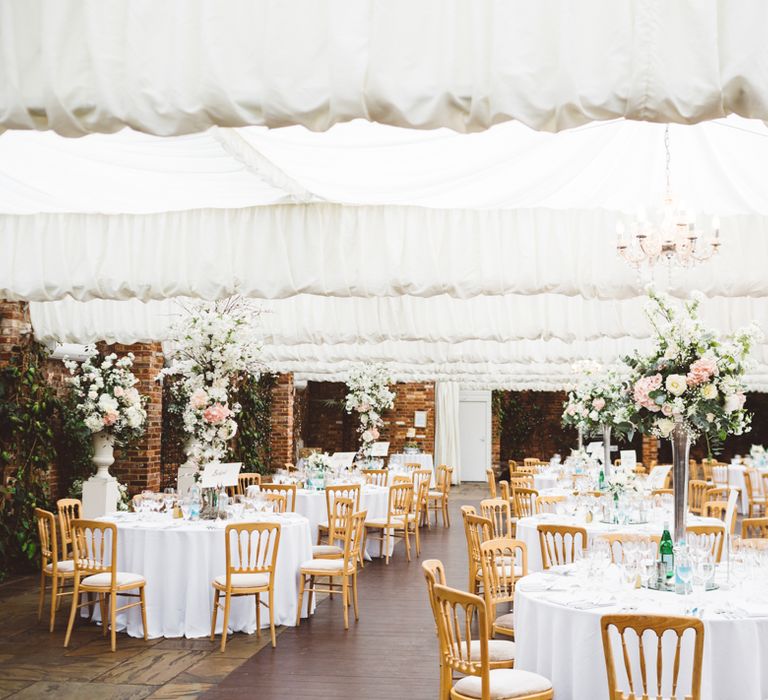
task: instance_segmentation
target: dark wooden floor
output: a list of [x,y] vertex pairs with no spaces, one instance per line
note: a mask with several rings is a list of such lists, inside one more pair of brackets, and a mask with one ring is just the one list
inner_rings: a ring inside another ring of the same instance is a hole
[[320,603],[313,617],[298,628],[287,628],[279,636],[276,649],[267,646],[243,663],[222,681],[202,696],[208,700],[255,697],[261,700],[296,698],[339,698],[432,700],[438,696],[437,642],[420,562],[429,558],[441,559],[447,568],[448,583],[466,590],[467,562],[465,538],[459,512],[460,504],[474,503],[483,491],[466,487],[452,500],[450,528],[422,529],[422,558],[406,562],[402,543],[398,544],[395,555],[388,566],[378,560],[367,563],[359,578],[360,622],[350,622],[350,631],[344,631],[342,606],[339,595]]

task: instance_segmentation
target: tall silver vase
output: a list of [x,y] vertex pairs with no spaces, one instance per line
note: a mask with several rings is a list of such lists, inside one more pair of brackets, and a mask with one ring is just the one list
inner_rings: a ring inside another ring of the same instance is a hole
[[690,435],[683,424],[678,422],[670,434],[670,438],[672,450],[672,467],[674,494],[674,530],[672,534],[675,543],[685,540],[688,488],[690,439]]
[[611,470],[611,457],[610,453],[611,441],[611,426],[607,424],[603,424],[602,427],[604,454],[604,474],[606,479],[610,478]]

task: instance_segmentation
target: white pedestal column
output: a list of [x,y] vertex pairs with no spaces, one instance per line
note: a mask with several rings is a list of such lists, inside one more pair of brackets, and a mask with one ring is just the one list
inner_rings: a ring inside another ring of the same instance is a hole
[[117,511],[117,506],[119,498],[119,491],[116,478],[110,476],[106,478],[95,475],[83,483],[83,518],[91,519],[103,516]]

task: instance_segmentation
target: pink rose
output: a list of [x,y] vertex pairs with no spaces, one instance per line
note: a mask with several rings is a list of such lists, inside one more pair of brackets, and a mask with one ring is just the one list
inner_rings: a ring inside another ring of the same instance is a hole
[[673,414],[673,407],[670,403],[665,403],[661,408],[661,410],[664,416],[671,417]]
[[124,392],[124,390],[122,386],[115,386],[113,390],[113,393],[115,397],[119,398],[123,396]]
[[364,403],[359,406],[358,411],[358,412],[362,413],[366,413],[370,411],[371,407],[368,403]]
[[604,398],[600,397],[599,397],[595,399],[594,399],[592,403],[594,409],[598,411],[602,410],[605,406],[606,403]]
[[574,416],[576,412],[576,407],[573,405],[569,405],[566,410],[567,414],[571,416]]
[[371,436],[373,440],[377,440],[378,439],[380,434],[377,428],[374,427],[370,429]]
[[649,395],[651,391],[658,389],[662,383],[662,377],[660,373],[649,377],[643,377],[636,382],[633,389],[633,397],[635,402],[639,407],[643,407],[651,411],[656,412],[660,410],[659,407]]
[[117,421],[119,417],[118,413],[113,411],[108,411],[103,417],[103,422],[105,426],[111,426]]
[[710,378],[718,372],[715,360],[708,357],[697,359],[692,363],[686,378],[688,386],[696,386],[704,383],[710,380]]
[[215,425],[220,423],[227,419],[231,414],[231,410],[222,404],[217,402],[207,408],[203,413],[203,417],[207,422]]
[[208,402],[208,396],[206,392],[201,388],[199,388],[193,392],[193,393],[190,397],[190,404],[194,410],[199,410],[205,408]]

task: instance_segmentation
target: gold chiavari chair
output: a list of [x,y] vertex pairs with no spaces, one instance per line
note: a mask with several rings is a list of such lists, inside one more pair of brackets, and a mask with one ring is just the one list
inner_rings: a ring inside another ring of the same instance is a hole
[[408,527],[413,527],[413,531],[415,536],[415,541],[417,557],[420,557],[420,526],[424,521],[428,504],[429,480],[422,480],[419,484],[414,499],[414,510],[407,518]]
[[238,473],[237,486],[235,487],[228,487],[228,493],[230,496],[239,495],[245,495],[249,486],[261,486],[262,482],[262,476],[258,473],[246,473]]
[[[706,501],[703,505],[702,511],[704,516],[707,517],[717,518],[724,522],[727,515],[727,501],[715,500],[717,501]],[[737,516],[736,509],[734,509],[730,526],[730,531],[732,535],[735,531]]]
[[367,484],[386,487],[388,484],[389,471],[386,469],[366,469],[361,471]]
[[365,522],[366,541],[371,536],[370,532],[379,532],[379,535],[375,535],[371,538],[380,542],[379,557],[385,556],[385,562],[388,566],[390,555],[390,547],[393,538],[402,533],[405,544],[407,560],[410,561],[410,529],[409,516],[411,515],[414,501],[412,482],[389,486],[388,512],[386,518],[372,519]]
[[499,497],[503,499],[511,502],[511,496],[510,487],[508,482],[504,480],[498,482]]
[[709,501],[727,501],[729,497],[731,489],[730,487],[709,487],[705,493],[704,498],[704,502]]
[[694,479],[689,481],[688,492],[688,505],[690,512],[699,515],[701,515],[706,493],[712,486],[703,480]]
[[492,468],[486,468],[486,476],[489,488],[490,498],[496,498],[497,494],[496,479],[494,471]]
[[479,592],[482,581],[482,576],[480,556],[480,546],[482,542],[492,539],[493,535],[493,524],[491,520],[476,514],[474,507],[468,506],[462,506],[461,510],[464,523],[469,565],[469,582],[468,589],[473,592]]
[[536,466],[540,464],[541,460],[537,457],[527,457],[523,459],[523,465],[526,466]]
[[701,460],[701,466],[704,480],[713,483],[713,474],[712,469],[715,464],[717,464],[717,461],[713,459],[705,459],[707,458]]
[[524,465],[518,466],[517,471],[519,473],[530,475],[531,477],[539,472],[539,466],[535,464],[530,465],[526,464]]
[[517,469],[518,464],[516,460],[508,460],[508,470],[510,473],[518,470]]
[[[361,556],[364,538],[363,534],[367,515],[367,511],[355,512],[349,519],[344,537],[343,556],[335,559],[313,559],[302,564],[300,568],[300,582],[296,626],[300,624],[304,593],[308,594],[307,610],[311,613],[313,594],[319,592],[331,594],[341,592],[344,617],[345,629],[349,629],[348,611],[350,600],[350,587],[355,620],[359,620],[357,581],[358,566]],[[328,577],[328,588],[317,587],[315,579]],[[334,579],[341,579],[341,583],[336,583]]]
[[[455,700],[505,700],[511,698],[518,700],[550,700],[553,696],[552,684],[547,678],[534,673],[507,668],[491,669],[488,626],[485,602],[480,597],[438,584],[433,587],[442,671],[440,697]],[[476,622],[478,637],[474,649],[471,631]],[[453,672],[464,676],[449,688]]]
[[689,478],[692,480],[703,480],[703,470],[701,470],[696,460],[690,459],[689,462]]
[[420,463],[416,462],[413,463],[405,462],[402,467],[406,472],[412,472],[418,470],[422,468]]
[[674,495],[674,489],[670,488],[660,488],[651,490],[651,496],[670,496]]
[[[214,600],[210,638],[212,642],[215,637],[215,630],[221,595],[224,594],[221,651],[225,651],[232,597],[255,596],[256,604],[256,632],[260,636],[261,624],[261,605],[268,606],[272,648],[276,647],[276,637],[274,619],[274,578],[281,532],[280,523],[260,522],[228,524],[225,530],[226,550],[226,573],[215,578],[213,582]],[[266,603],[260,599],[262,594],[266,594],[269,599]]]
[[347,530],[348,522],[355,511],[355,504],[352,498],[336,497],[333,504],[333,513],[329,520],[328,535],[328,544],[315,545],[312,547],[313,553],[313,558],[339,558],[343,556],[343,547],[336,543],[341,541],[343,545],[343,538]]
[[[432,469],[420,469],[413,472],[412,476],[412,480],[414,487],[414,497],[418,499],[420,491],[420,487],[422,483],[427,483],[427,494],[430,489],[430,485],[432,480]],[[428,504],[426,495],[424,498],[424,509],[419,509],[421,514],[425,513]],[[417,501],[414,504],[414,513],[417,509]]]
[[566,496],[562,495],[551,495],[549,496],[538,496],[535,501],[535,509],[537,514],[546,513],[556,513],[557,504],[562,503],[566,501]]
[[[669,700],[701,700],[701,682],[704,635],[704,624],[697,618],[650,615],[606,615],[601,618],[602,639],[608,680],[608,689],[611,700],[629,700],[664,697]],[[683,697],[678,694],[682,639],[687,630],[692,630],[694,637],[693,653],[691,661],[690,694]],[[621,651],[619,655],[624,661],[624,676],[629,684],[627,694],[620,688],[615,667],[611,627],[616,631],[621,643]],[[676,637],[673,669],[671,673],[663,673],[665,655],[662,646],[662,638],[667,632]],[[656,664],[648,663],[647,653],[656,647]],[[639,657],[640,677],[636,675],[637,668],[630,660]],[[655,684],[649,683],[648,669],[654,673],[650,680],[655,680]],[[648,633],[653,633],[654,641],[648,645]],[[671,689],[662,682],[671,680]],[[627,630],[632,630],[633,634],[627,635]]]
[[292,484],[261,483],[263,484],[259,487],[260,492],[264,494],[280,494],[285,496],[286,501],[285,512],[295,512],[297,489],[297,484]]
[[[79,602],[82,593],[95,593],[99,598],[103,631],[105,635],[108,623],[111,633],[111,651],[116,651],[116,627],[117,613],[133,607],[140,606],[145,641],[147,637],[147,629],[145,595],[145,579],[137,574],[117,571],[117,527],[112,523],[80,519],[71,522],[74,569],[74,583],[72,605],[64,645],[68,647],[78,608],[86,605],[90,606],[90,599],[83,603]],[[126,597],[139,597],[138,601],[117,608],[117,596]],[[128,593],[133,590],[138,590],[137,594]],[[107,607],[109,607],[109,617],[107,617]]]
[[61,559],[66,559],[70,557],[71,551],[71,524],[72,520],[81,519],[82,505],[80,499],[72,498],[64,498],[57,501],[57,506],[59,526],[61,539],[61,549],[60,553]]
[[328,531],[328,525],[333,509],[333,503],[337,497],[350,498],[354,500],[354,512],[359,511],[361,502],[361,488],[360,484],[338,484],[340,485],[327,486],[325,490],[326,504],[326,521],[319,524],[318,529],[317,544],[321,544],[323,535],[327,535]]
[[493,498],[491,499],[485,499],[480,503],[481,513],[483,517],[491,521],[492,527],[492,537],[497,538],[504,537],[515,538],[515,524],[512,519],[512,513],[509,501],[501,498]]
[[511,472],[509,478],[509,484],[512,489],[517,487],[534,489],[534,475],[521,472]]
[[428,595],[433,614],[436,615],[436,611],[434,599],[434,585],[446,585],[446,578],[444,566],[440,560],[434,559],[430,559],[422,562],[422,570],[427,585]]
[[431,519],[431,512],[435,512],[435,521],[437,526],[437,512],[442,513],[443,527],[450,527],[449,504],[449,498],[453,468],[444,465],[440,465],[437,470],[436,489],[428,491],[428,500],[427,521]]
[[514,516],[519,519],[526,517],[532,517],[535,513],[535,504],[539,494],[536,489],[518,487],[512,486],[512,499]]
[[53,632],[55,624],[55,616],[62,596],[71,595],[71,591],[65,591],[66,581],[74,579],[74,562],[70,560],[60,560],[58,554],[58,546],[56,528],[56,520],[53,514],[42,509],[35,508],[40,544],[41,566],[40,593],[38,611],[38,620],[42,620],[42,613],[44,605],[47,579],[51,578],[51,600],[49,624],[49,631]]
[[263,494],[265,501],[272,504],[273,512],[278,513],[285,513],[287,509],[287,505],[288,501],[287,494],[269,491]]
[[716,525],[690,525],[686,527],[686,538],[688,541],[705,542],[710,546],[713,559],[717,564],[721,561],[723,546],[725,535],[725,527]]
[[632,542],[654,542],[657,546],[660,541],[660,535],[649,535],[637,534],[622,532],[624,533],[607,533],[601,534],[595,540],[595,542],[606,542],[609,548],[612,562],[618,564],[624,563],[625,558],[625,544]]
[[760,517],[758,518],[745,518],[742,520],[741,531],[741,537],[744,539],[761,539],[768,538],[768,517]]
[[[554,565],[573,563],[577,545],[583,553],[588,547],[588,538],[586,529],[582,527],[550,524],[539,524],[537,528],[540,544],[542,564],[545,571]],[[580,544],[576,543],[580,538]]]
[[760,484],[758,472],[755,468],[750,467],[746,467],[744,472],[745,492],[741,497],[747,499],[748,515],[751,518],[755,516],[755,511],[762,511],[763,514],[768,514],[766,508],[768,501],[765,495],[760,493]]
[[497,606],[501,605],[512,606],[514,599],[514,592],[516,580],[528,574],[527,548],[524,542],[512,538],[502,537],[484,541],[480,545],[480,553],[483,593],[490,626],[489,635],[500,634],[514,638],[514,614],[510,610],[497,616]]
[[717,462],[712,465],[712,478],[714,485],[722,487],[728,487],[729,483],[729,473],[728,464]]

